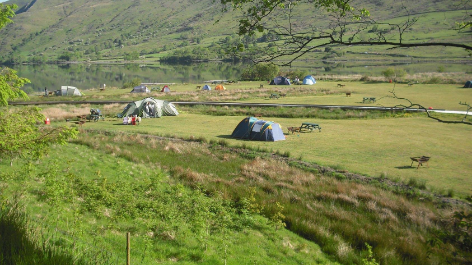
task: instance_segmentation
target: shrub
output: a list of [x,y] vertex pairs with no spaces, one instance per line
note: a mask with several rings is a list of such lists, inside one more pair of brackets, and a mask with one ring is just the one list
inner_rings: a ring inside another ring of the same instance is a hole
[[382,76],[383,74],[386,79],[392,79],[395,81],[397,81],[397,79],[400,79],[406,75],[406,71],[403,69],[390,67],[383,71],[382,72]]
[[241,80],[263,81],[271,80],[273,77],[277,75],[279,71],[279,67],[274,64],[260,63],[249,67],[245,69],[241,75]]

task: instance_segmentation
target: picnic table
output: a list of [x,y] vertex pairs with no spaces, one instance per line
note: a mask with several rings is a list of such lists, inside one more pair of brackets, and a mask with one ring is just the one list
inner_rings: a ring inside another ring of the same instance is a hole
[[425,162],[428,167],[429,167],[428,160],[429,162],[430,157],[424,156],[420,156],[422,157],[411,157],[409,158],[413,161],[412,162],[410,166],[412,167],[414,162],[417,162],[418,164],[417,169],[424,164]]
[[280,95],[279,97],[279,94],[273,93],[268,97],[272,99],[273,98],[279,99]]
[[374,97],[364,97],[363,99],[363,103],[370,102],[374,103],[375,101],[376,103],[376,98]]
[[305,122],[300,126],[300,130],[306,129],[310,131],[314,131],[312,130],[317,129],[321,132],[321,126],[319,126],[319,124]]

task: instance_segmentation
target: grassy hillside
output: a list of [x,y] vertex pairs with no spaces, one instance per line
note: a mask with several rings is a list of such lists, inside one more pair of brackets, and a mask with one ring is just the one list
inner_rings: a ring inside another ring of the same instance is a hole
[[[238,13],[233,11],[225,13],[220,13],[221,7],[218,1],[207,0],[201,1],[182,0],[178,1],[112,1],[108,0],[94,1],[77,0],[73,1],[46,0],[37,1],[24,12],[17,15],[14,23],[0,31],[1,42],[0,52],[4,60],[22,61],[35,60],[56,60],[60,56],[66,54],[70,60],[122,59],[125,54],[135,52],[151,61],[180,49],[199,47],[210,51],[208,58],[222,58],[223,39],[236,33]],[[404,38],[409,41],[449,41],[466,43],[471,40],[470,31],[460,32],[452,30],[455,22],[464,19],[463,6],[459,5],[459,1],[418,1],[406,3],[391,1],[366,0],[356,3],[356,7],[366,7],[371,10],[372,18],[379,21],[394,22],[406,19],[405,14],[420,16],[420,20]],[[343,48],[330,57],[342,57],[354,59],[368,52],[373,53],[375,59],[381,51],[382,57],[403,54],[418,56],[425,56],[424,50],[418,49],[387,51],[383,48],[359,47],[361,48]],[[329,23],[329,16],[302,4],[297,11],[297,18],[303,22],[294,25],[299,28],[322,27]],[[428,56],[450,58],[467,56],[461,51],[443,51],[440,47],[428,51]],[[307,57],[325,57],[326,53],[315,53]],[[9,1],[9,3],[18,3],[20,8],[26,5],[24,1]],[[269,42],[257,44],[262,47],[266,46]],[[405,3],[407,12],[403,7]]]
[[[48,239],[50,244],[87,258],[92,264],[117,263],[125,258],[124,244],[126,231],[132,234],[132,259],[141,264],[163,263],[204,264],[252,264],[325,264],[336,260],[343,264],[361,264],[369,255],[367,244],[372,245],[375,259],[383,264],[419,264],[468,263],[471,255],[456,241],[429,243],[430,239],[441,238],[455,232],[448,222],[455,220],[451,213],[461,209],[449,204],[438,207],[433,197],[419,193],[417,189],[397,183],[397,192],[393,192],[380,177],[367,186],[361,180],[350,181],[337,171],[325,171],[275,155],[271,152],[259,152],[265,148],[254,148],[247,142],[248,149],[228,148],[223,140],[207,140],[193,137],[191,141],[118,133],[96,133],[83,131],[79,139],[69,146],[56,147],[49,157],[31,164],[16,161],[11,168],[6,161],[1,162],[0,184],[4,195],[12,199],[11,194],[21,194],[21,202],[30,219],[29,223],[38,230],[49,231],[42,238]],[[282,229],[283,221],[288,229],[309,240],[304,240]],[[90,258],[97,248],[101,251],[96,260]],[[321,251],[313,242],[320,244]]]

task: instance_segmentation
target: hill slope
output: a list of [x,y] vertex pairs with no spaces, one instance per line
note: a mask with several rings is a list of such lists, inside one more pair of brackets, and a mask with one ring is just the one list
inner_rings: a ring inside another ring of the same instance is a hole
[[[16,3],[19,7],[15,22],[0,31],[0,54],[3,58],[18,62],[28,60],[36,56],[43,60],[54,60],[62,54],[69,53],[76,59],[82,60],[119,57],[126,53],[137,52],[141,55],[154,54],[166,55],[170,51],[184,47],[198,46],[205,47],[213,46],[222,39],[235,33],[238,26],[237,19],[240,13],[232,11],[222,14],[220,1],[208,0],[197,1],[193,0],[165,1],[161,0],[116,1],[108,0],[93,1],[89,0],[57,0],[29,1],[19,0],[6,3]],[[437,32],[453,28],[455,22],[461,19],[463,12],[452,12],[465,8],[456,1],[437,1],[431,2],[423,0],[412,2],[405,7],[403,2],[372,0],[358,1],[355,6],[369,8],[373,18],[381,21],[403,17],[408,14],[424,16],[424,24],[417,24],[410,38],[421,41],[440,40],[465,41],[472,40],[470,33],[450,32],[450,37]],[[318,18],[319,11],[313,10],[312,6],[302,5],[298,16],[303,22],[299,27],[305,28],[323,26],[328,20]]]

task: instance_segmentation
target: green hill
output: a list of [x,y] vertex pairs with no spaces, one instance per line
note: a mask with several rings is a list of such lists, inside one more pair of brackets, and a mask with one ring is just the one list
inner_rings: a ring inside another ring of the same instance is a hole
[[[220,59],[230,56],[225,53],[225,48],[241,41],[247,46],[256,45],[263,48],[272,40],[249,38],[242,40],[234,34],[238,27],[237,20],[241,13],[233,11],[222,13],[220,1],[208,0],[199,1],[191,0],[168,1],[156,0],[125,1],[121,0],[114,1],[108,0],[95,1],[77,0],[71,1],[59,0],[29,1],[19,0],[5,2],[9,4],[14,3],[19,6],[14,22],[0,31],[0,49],[1,61],[20,62],[54,61],[60,58],[67,61],[78,60],[98,60],[135,59],[139,55],[142,59],[153,60],[173,53],[177,50],[190,48],[179,56],[198,54],[198,58],[209,59]],[[421,18],[405,36],[406,40],[415,42],[436,41],[447,41],[463,43],[471,43],[471,31],[461,32],[453,30],[455,22],[464,20],[466,8],[457,1],[427,1],[423,0],[406,3],[395,1],[363,0],[355,5],[371,10],[372,18],[378,21],[397,22],[410,16],[417,16]],[[329,17],[317,10],[313,10],[312,5],[302,4],[297,10],[298,28],[324,27],[329,23]],[[369,45],[369,52],[380,52],[384,55],[410,54],[420,56],[425,50],[402,50],[388,51],[384,48],[371,49]],[[352,58],[355,53],[365,53],[366,47],[351,47],[337,52],[332,56]],[[446,52],[438,49],[434,56],[455,57],[462,57],[468,54],[462,51]],[[315,54],[311,57],[326,57],[326,54]],[[287,17],[281,16],[282,22],[286,21]],[[346,49],[352,53],[346,54]]]

